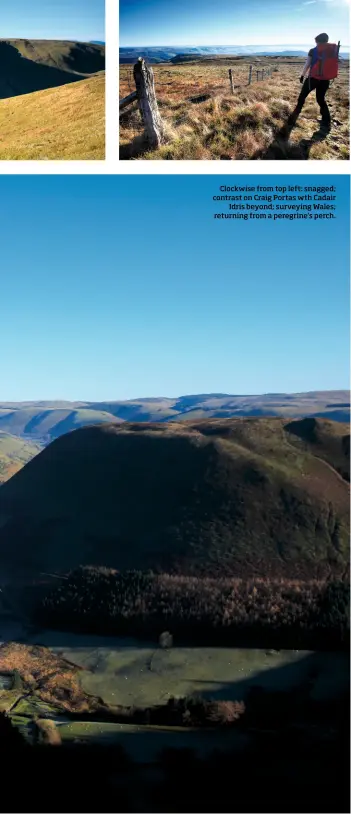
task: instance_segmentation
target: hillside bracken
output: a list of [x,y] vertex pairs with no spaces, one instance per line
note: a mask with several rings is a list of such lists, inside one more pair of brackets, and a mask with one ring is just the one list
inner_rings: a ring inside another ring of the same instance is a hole
[[[348,62],[341,66],[338,78],[332,84],[327,96],[332,116],[332,127],[330,133],[321,131],[318,122],[319,112],[314,93],[310,96],[295,127],[288,126],[288,118],[295,106],[300,89],[299,80],[303,60],[262,60],[254,62],[253,83],[248,85],[249,62],[245,60],[207,59],[187,64],[163,64],[153,66],[159,108],[165,127],[165,143],[156,151],[149,150],[143,134],[143,127],[137,107],[127,108],[120,117],[120,155],[122,159],[177,160],[264,160],[349,159],[349,107]],[[134,89],[131,65],[120,65],[120,96],[124,97]],[[256,82],[256,68],[262,68],[275,65],[271,76]],[[233,68],[234,94],[229,91],[228,66]]]
[[162,630],[169,629],[177,639],[193,643],[269,646],[324,649],[347,647],[349,623],[349,584],[347,578],[323,582],[252,579],[248,581],[231,579],[215,579],[161,575],[132,571],[121,573],[104,568],[86,567],[77,570],[44,598],[38,610],[38,618],[43,623],[63,629],[118,635],[129,634],[145,637],[159,636]]

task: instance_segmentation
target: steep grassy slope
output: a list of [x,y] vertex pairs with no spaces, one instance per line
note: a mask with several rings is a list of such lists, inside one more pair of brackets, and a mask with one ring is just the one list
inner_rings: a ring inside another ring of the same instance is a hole
[[0,160],[32,160],[36,159],[51,160],[103,160],[105,153],[105,78],[103,73],[90,78],[74,82],[58,87],[0,100]]
[[[23,435],[42,440],[44,435],[50,441],[67,431],[85,424],[112,420],[140,422],[157,421],[167,422],[172,420],[185,421],[214,417],[265,416],[275,416],[297,418],[305,416],[327,418],[341,422],[349,422],[349,391],[322,391],[296,394],[275,394],[240,396],[221,394],[208,394],[188,395],[175,398],[149,398],[126,401],[91,402],[44,401],[34,402],[0,402],[0,430],[16,435]],[[71,413],[71,420],[66,421]]]
[[8,40],[0,39],[0,60],[1,64],[0,85],[0,99],[25,94],[74,82],[105,69],[105,46],[76,42],[68,42],[56,40],[34,40],[16,39]]
[[[349,61],[343,60],[337,79],[331,85],[328,96],[332,117],[331,132],[321,130],[318,123],[319,111],[315,98],[315,94],[311,94],[295,126],[289,126],[288,119],[294,108],[301,88],[299,80],[305,58],[263,57],[252,56],[243,58],[213,57],[182,63],[154,65],[155,85],[160,111],[165,127],[165,143],[158,150],[150,151],[143,134],[143,127],[137,105],[131,106],[121,115],[120,138],[120,158],[125,159],[176,160],[284,160],[333,159],[344,160],[349,158]],[[120,96],[124,97],[134,89],[131,65],[120,65]],[[261,81],[260,71],[269,67],[274,69],[272,75]],[[231,93],[228,75],[229,67],[233,70],[234,94]],[[249,64],[253,66],[252,83],[248,86]]]
[[0,498],[0,563],[4,574],[13,569],[33,573],[44,570],[67,570],[80,564],[97,564],[119,568],[156,568],[190,573],[304,577],[321,576],[344,568],[348,553],[349,486],[336,469],[348,454],[346,425],[338,432],[332,422],[315,423],[315,432],[318,436],[317,456],[313,439],[298,436],[302,423],[278,419],[229,419],[189,423],[104,425],[81,429],[59,438],[2,487]]
[[4,482],[17,472],[29,461],[40,452],[41,448],[38,444],[23,441],[14,436],[9,435],[0,431],[0,484]]

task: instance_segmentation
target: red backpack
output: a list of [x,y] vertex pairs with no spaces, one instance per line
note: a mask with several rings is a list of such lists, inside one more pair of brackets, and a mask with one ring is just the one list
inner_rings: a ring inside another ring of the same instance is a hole
[[310,77],[317,79],[330,80],[335,79],[338,74],[338,70],[339,44],[324,43],[322,44],[318,44],[313,50],[311,67],[310,72]]

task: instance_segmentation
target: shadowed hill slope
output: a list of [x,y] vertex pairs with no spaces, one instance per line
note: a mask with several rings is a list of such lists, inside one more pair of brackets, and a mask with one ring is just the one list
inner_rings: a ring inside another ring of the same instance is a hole
[[105,50],[104,46],[86,43],[43,40],[20,40],[0,40],[0,99],[25,94],[74,82],[105,69]]
[[0,565],[3,574],[34,574],[40,571],[66,571],[80,564],[98,564],[118,568],[149,568],[211,575],[315,577],[342,570],[347,560],[349,516],[349,487],[338,470],[342,456],[347,456],[347,426],[337,432],[332,422],[315,423],[315,432],[318,436],[317,456],[313,439],[303,431],[303,422],[261,418],[252,419],[207,420],[186,424],[107,424],[79,429],[56,440],[0,489]]

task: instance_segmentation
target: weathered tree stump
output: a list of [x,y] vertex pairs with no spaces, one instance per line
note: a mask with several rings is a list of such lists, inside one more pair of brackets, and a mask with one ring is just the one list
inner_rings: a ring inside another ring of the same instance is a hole
[[145,60],[140,57],[134,67],[134,78],[136,86],[137,97],[140,111],[144,124],[148,141],[152,148],[157,148],[164,142],[164,126],[159,112],[155,90],[154,81],[154,76],[152,68],[146,65]]

